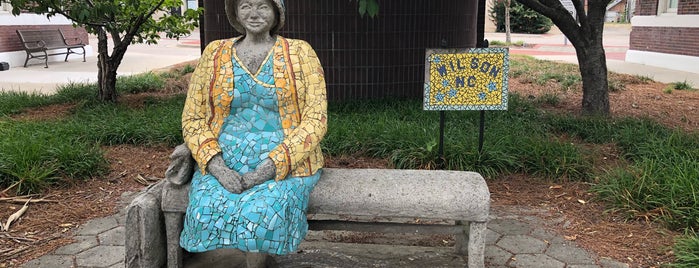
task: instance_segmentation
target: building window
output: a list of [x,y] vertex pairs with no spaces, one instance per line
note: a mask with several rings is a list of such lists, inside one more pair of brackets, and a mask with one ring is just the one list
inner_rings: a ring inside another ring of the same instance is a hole
[[187,7],[187,9],[196,9],[198,8],[198,4],[197,1],[193,0],[188,0],[186,1]]
[[667,14],[677,14],[678,0],[660,0],[658,3],[658,15]]
[[5,3],[4,2],[0,3],[0,12],[9,12],[11,11],[11,7],[9,3]]
[[666,13],[677,13],[678,4],[678,0],[668,0],[667,8]]

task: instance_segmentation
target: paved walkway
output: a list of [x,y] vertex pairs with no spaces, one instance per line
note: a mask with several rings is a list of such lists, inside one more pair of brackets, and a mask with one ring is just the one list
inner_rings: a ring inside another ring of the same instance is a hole
[[[644,76],[663,83],[683,82],[687,82],[699,89],[699,67],[692,70],[681,71],[633,63],[625,62],[625,54],[629,47],[630,24],[608,24],[605,29],[603,41],[607,58],[607,66],[609,71]],[[510,54],[519,54],[530,55],[539,59],[567,62],[577,64],[577,58],[574,47],[569,43],[555,26],[549,33],[539,35],[523,34],[511,34],[511,40],[513,43],[522,41],[529,46],[521,48],[510,48]],[[491,41],[496,40],[504,43],[506,39],[504,33],[485,33],[485,38]]]
[[[545,229],[541,219],[535,216],[540,213],[550,213],[544,210],[538,211],[513,207],[494,207],[488,226],[485,255],[487,267],[556,268],[625,268],[629,265],[607,258],[600,257],[579,247],[574,243]],[[344,267],[348,268],[361,267],[466,267],[466,259],[454,253],[452,247],[430,247],[410,246],[395,240],[402,238],[388,239],[386,245],[366,244],[332,243],[324,241],[325,236],[333,234],[326,232],[311,232],[305,241],[301,244],[301,253],[274,258],[280,267]],[[78,229],[75,234],[75,242],[23,265],[24,268],[82,267],[124,267],[124,233],[125,209],[122,209],[118,214],[89,221]],[[215,257],[197,257],[207,265],[194,265],[188,267],[239,267],[243,259],[241,254],[234,253],[224,260],[211,260]],[[122,198],[122,205],[128,204],[135,194],[127,193]]]
[[[486,259],[489,267],[516,267],[605,268],[628,267],[628,265],[587,252],[574,243],[552,233],[543,228],[542,220],[535,216],[539,212],[524,211],[514,207],[493,207],[487,236]],[[454,255],[451,249],[446,247],[420,247],[400,245],[378,245],[331,243],[323,241],[323,233],[313,232],[301,246],[302,253],[277,258],[280,267],[465,267],[465,262],[461,257]],[[23,267],[124,267],[124,210],[118,214],[90,221],[79,228],[75,233],[75,242],[60,248],[51,253],[26,263]],[[86,63],[72,61],[68,63],[52,62],[47,70],[41,65],[33,65],[28,68],[13,67],[8,71],[0,72],[0,89],[52,93],[57,85],[78,81],[93,81],[96,76],[96,57],[92,56]],[[191,40],[178,41],[172,40],[162,40],[159,46],[131,45],[120,69],[121,74],[139,73],[198,58],[200,48],[181,44],[197,43]],[[623,62],[622,55],[628,47],[628,30],[622,27],[607,31],[605,42],[609,58],[608,65],[610,70],[618,72],[644,75],[662,82],[688,81],[699,88],[699,73],[682,72]],[[526,35],[514,34],[511,40],[535,45],[531,48],[511,49],[511,54],[528,54],[539,58],[575,62],[575,55],[572,46],[564,44],[563,36],[558,32],[544,35]],[[504,41],[504,34],[486,33],[487,39]],[[124,196],[124,205],[128,203],[130,196]]]
[[[12,91],[35,92],[45,94],[54,94],[58,86],[73,83],[78,83],[82,82],[91,83],[97,82],[97,73],[98,69],[96,51],[91,56],[87,56],[85,63],[80,59],[71,59],[67,62],[59,61],[49,62],[49,68],[44,68],[43,62],[39,60],[30,60],[28,67],[12,66],[6,71],[0,71],[0,90]],[[135,44],[130,45],[118,69],[118,75],[128,75],[146,72],[187,61],[198,59],[200,55],[199,45],[193,46],[188,44],[187,39],[179,41],[172,39],[162,38],[157,45]],[[97,40],[91,37],[89,44],[96,50]]]

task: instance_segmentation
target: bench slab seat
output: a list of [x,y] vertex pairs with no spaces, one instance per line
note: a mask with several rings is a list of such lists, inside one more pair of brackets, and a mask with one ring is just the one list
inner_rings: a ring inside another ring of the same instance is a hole
[[[346,169],[324,168],[320,180],[311,194],[309,202],[309,228],[313,230],[337,230],[387,232],[418,233],[424,234],[445,233],[456,235],[455,252],[468,257],[468,268],[484,268],[485,235],[490,206],[490,193],[483,177],[479,173],[463,171],[371,169]],[[178,237],[182,227],[182,216],[186,207],[188,185],[176,185],[164,180],[145,191],[131,203],[127,211],[126,234],[126,267],[183,267],[182,250],[175,241],[152,236]],[[394,219],[408,219],[419,220],[421,224],[399,222]],[[332,215],[329,221],[313,215]]]

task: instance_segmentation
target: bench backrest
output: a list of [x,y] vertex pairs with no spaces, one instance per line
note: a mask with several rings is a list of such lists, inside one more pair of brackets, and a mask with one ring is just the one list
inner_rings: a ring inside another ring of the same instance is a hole
[[43,41],[46,45],[46,47],[59,46],[63,46],[67,45],[65,41],[64,35],[60,29],[55,29],[53,30],[17,30],[17,33],[23,43]]

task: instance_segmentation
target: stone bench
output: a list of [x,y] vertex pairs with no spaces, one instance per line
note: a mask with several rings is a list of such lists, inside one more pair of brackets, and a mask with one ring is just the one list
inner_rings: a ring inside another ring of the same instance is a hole
[[[341,216],[328,220],[309,220],[309,228],[313,230],[336,230],[413,233],[425,234],[444,233],[456,235],[455,247],[456,253],[468,256],[468,268],[484,267],[485,234],[490,204],[490,193],[482,175],[473,172],[457,171],[368,169],[345,169],[325,168],[317,185],[311,194],[309,202],[309,218],[320,218],[313,215],[328,215]],[[188,184],[177,185],[164,180],[142,192],[130,205],[127,211],[126,232],[126,267],[183,267],[182,250],[177,243],[182,227],[183,216],[187,203]],[[422,224],[398,223],[394,221],[382,222],[376,220],[397,218],[408,219],[421,219]],[[455,224],[423,224],[431,220],[446,220]],[[355,218],[371,219],[360,223]]]

